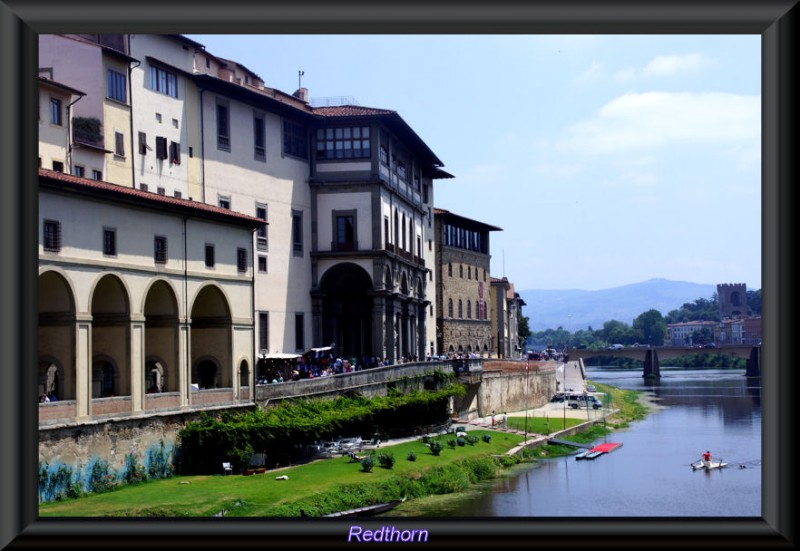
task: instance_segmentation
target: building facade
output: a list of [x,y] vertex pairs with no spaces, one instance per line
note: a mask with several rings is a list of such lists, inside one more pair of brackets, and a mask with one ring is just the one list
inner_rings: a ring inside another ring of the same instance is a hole
[[[497,307],[491,288],[490,262],[491,258],[489,237],[490,231],[500,231],[500,228],[460,216],[443,209],[434,209],[437,290],[436,297],[438,317],[436,318],[438,354],[476,354],[486,356],[496,353],[498,344],[496,335],[493,331],[492,316],[493,308]],[[501,307],[506,307],[504,299]]]

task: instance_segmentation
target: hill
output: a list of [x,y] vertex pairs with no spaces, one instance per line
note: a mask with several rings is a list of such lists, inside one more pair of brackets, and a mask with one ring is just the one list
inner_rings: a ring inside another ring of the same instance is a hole
[[523,308],[523,315],[528,317],[531,331],[540,331],[545,329],[561,327],[572,332],[590,327],[595,330],[601,328],[605,321],[616,320],[631,324],[636,317],[647,310],[656,309],[664,315],[686,303],[691,303],[700,298],[710,299],[716,291],[716,284],[701,284],[656,278],[643,282],[612,288],[592,291],[582,290],[535,290],[517,291],[526,304]]

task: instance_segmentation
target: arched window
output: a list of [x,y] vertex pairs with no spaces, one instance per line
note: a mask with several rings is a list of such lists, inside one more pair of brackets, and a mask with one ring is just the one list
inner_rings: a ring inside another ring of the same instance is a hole
[[460,265],[459,267],[460,277],[463,278],[463,265]]
[[468,270],[468,279],[471,279],[472,277],[471,265],[470,267],[469,265]]
[[463,308],[462,301],[463,300],[459,299],[458,306],[458,318],[461,319],[463,318]]
[[471,305],[471,301],[468,300],[467,303],[467,319],[472,319],[472,312]]
[[449,299],[448,306],[448,316],[449,318],[453,318],[453,300],[451,299]]
[[452,277],[453,274],[452,263],[449,263],[448,266],[448,276],[451,277]]

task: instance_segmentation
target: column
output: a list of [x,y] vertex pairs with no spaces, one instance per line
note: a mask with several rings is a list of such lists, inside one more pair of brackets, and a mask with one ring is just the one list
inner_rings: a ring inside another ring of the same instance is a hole
[[91,381],[92,372],[91,367],[92,345],[92,330],[91,315],[80,316],[76,319],[75,342],[75,373],[76,395],[76,416],[78,420],[88,418],[91,414]]
[[143,317],[140,319],[132,320],[130,324],[130,356],[131,398],[132,412],[137,413],[142,412],[144,408],[145,380],[145,321]]
[[190,323],[183,321],[179,327],[178,362],[178,387],[180,395],[180,403],[181,407],[187,407],[191,405],[191,394],[190,390],[191,379],[190,375],[191,363],[191,359],[190,348],[191,344],[190,337]]

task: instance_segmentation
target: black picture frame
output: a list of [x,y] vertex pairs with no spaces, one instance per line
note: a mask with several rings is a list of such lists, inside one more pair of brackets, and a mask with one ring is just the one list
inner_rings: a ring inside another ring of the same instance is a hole
[[[797,389],[789,343],[793,335],[794,275],[794,187],[796,183],[796,106],[797,0],[596,1],[564,0],[477,3],[471,0],[450,4],[441,0],[374,2],[352,1],[341,6],[319,1],[150,2],[0,0],[0,55],[3,71],[0,89],[0,231],[3,257],[0,263],[0,371],[3,375],[0,385],[0,548],[145,548],[151,545],[210,549],[315,546],[344,547],[351,523],[339,521],[216,519],[39,519],[37,497],[37,405],[35,380],[37,319],[37,225],[36,128],[27,121],[35,121],[37,34],[66,32],[213,33],[356,33],[687,34],[760,34],[762,47],[762,283],[764,344],[762,349],[763,497],[762,518],[744,519],[542,519],[391,519],[393,527],[429,530],[429,547],[495,548],[499,545],[539,548],[686,546],[732,549],[794,548],[794,473],[790,457],[795,437],[792,395]],[[387,520],[359,522],[366,528],[378,528]]]

